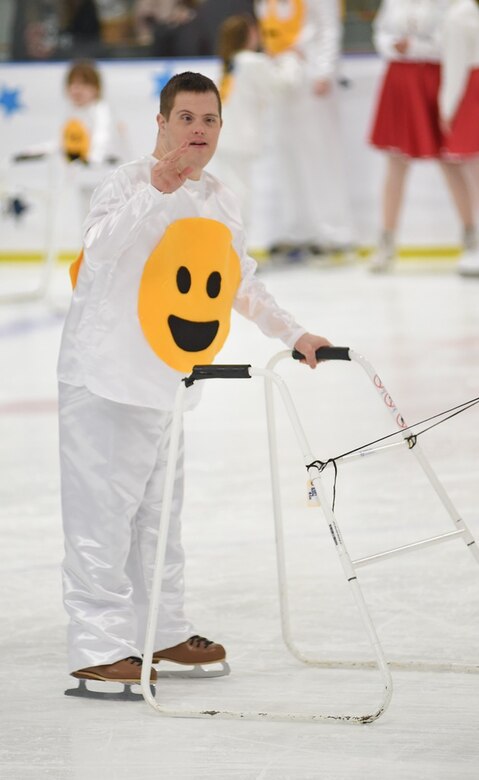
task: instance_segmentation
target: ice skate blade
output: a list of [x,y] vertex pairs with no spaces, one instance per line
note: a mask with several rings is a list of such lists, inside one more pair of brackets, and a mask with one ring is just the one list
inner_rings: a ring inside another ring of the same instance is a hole
[[[116,701],[137,701],[144,700],[143,694],[132,691],[132,685],[139,685],[139,683],[119,683],[123,685],[123,691],[104,691],[92,690],[87,687],[85,679],[80,679],[79,684],[77,688],[68,689],[64,691],[64,695],[78,698],[97,699]],[[155,697],[156,690],[154,685],[150,684],[151,695]],[[101,681],[90,681],[93,682],[103,682]]]
[[[204,679],[217,677],[228,676],[231,671],[229,664],[225,661],[202,665],[198,664],[191,667],[186,667],[178,669],[161,669],[157,670],[157,677],[163,679],[170,678]],[[217,668],[220,663],[221,667]],[[216,668],[210,668],[214,666]]]
[[378,275],[386,275],[391,273],[394,269],[393,263],[389,262],[384,264],[380,264],[370,263],[367,267],[367,269],[370,273]]
[[475,268],[458,268],[458,273],[461,277],[470,278],[478,278],[479,276],[479,268],[477,267]]

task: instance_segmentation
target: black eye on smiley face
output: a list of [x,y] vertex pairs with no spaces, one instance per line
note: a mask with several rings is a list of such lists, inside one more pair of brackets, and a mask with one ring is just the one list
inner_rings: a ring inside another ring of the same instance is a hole
[[[171,334],[176,344],[179,348],[188,352],[197,352],[202,351],[210,346],[217,334],[219,326],[219,320],[204,322],[188,320],[172,314],[168,318],[168,323]],[[189,294],[192,284],[192,278],[189,269],[185,266],[180,266],[176,275],[176,282],[179,292],[184,295]],[[213,299],[217,298],[221,290],[221,273],[214,271],[209,274],[206,284],[206,291],[209,298]]]
[[176,278],[177,286],[180,293],[185,294],[189,292],[191,285],[191,275],[189,271],[185,266],[181,266],[178,270]]
[[[176,279],[178,290],[183,294],[187,294],[191,287],[192,281],[190,272],[186,266],[181,266],[178,270]],[[206,285],[206,289],[207,293],[210,298],[217,298],[221,290],[221,274],[215,270],[208,277]]]
[[221,288],[221,277],[220,273],[215,271],[210,274],[208,278],[206,287],[208,296],[211,298],[215,298],[219,295]]

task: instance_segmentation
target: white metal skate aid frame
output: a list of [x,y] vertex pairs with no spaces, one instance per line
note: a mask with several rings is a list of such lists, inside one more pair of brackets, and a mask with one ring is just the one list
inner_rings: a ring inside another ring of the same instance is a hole
[[[407,446],[414,455],[451,519],[455,530],[355,560],[351,559],[342,538],[335,515],[323,487],[320,466],[312,466],[318,472],[313,478],[317,495],[315,500],[321,508],[327,523],[347,581],[350,587],[376,660],[366,661],[349,661],[319,660],[305,655],[295,645],[290,627],[280,491],[278,453],[273,401],[273,385],[277,388],[295,433],[306,466],[310,467],[315,458],[310,448],[290,394],[283,379],[273,370],[278,362],[293,355],[290,351],[280,352],[270,360],[266,368],[255,368],[247,365],[231,366],[195,366],[191,375],[182,382],[176,395],[153,582],[146,634],[141,685],[144,698],[160,714],[176,717],[221,718],[281,721],[328,721],[362,723],[372,722],[385,712],[392,698],[392,682],[390,668],[439,671],[479,672],[479,665],[470,665],[446,663],[400,662],[387,662],[356,576],[357,569],[383,559],[461,537],[479,564],[479,551],[474,539],[416,442],[411,448],[411,432],[405,431],[406,425],[387,390],[370,364],[364,357],[346,347],[325,347],[316,352],[318,359],[355,361],[362,366],[385,403],[402,433],[401,441],[386,446]],[[283,640],[291,654],[303,663],[320,668],[378,668],[383,684],[382,700],[369,712],[361,715],[347,714],[341,715],[321,713],[313,714],[218,710],[174,710],[163,707],[151,692],[149,679],[154,649],[154,641],[160,598],[177,456],[185,394],[188,387],[197,380],[211,378],[249,378],[260,375],[265,381],[266,402],[279,588]],[[364,450],[347,458],[352,459],[384,449],[384,446],[374,450]],[[293,352],[296,359],[303,356]]]

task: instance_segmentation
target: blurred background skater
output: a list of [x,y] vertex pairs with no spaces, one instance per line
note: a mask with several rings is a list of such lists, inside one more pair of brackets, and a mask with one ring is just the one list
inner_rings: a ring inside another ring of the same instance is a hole
[[277,208],[271,252],[273,257],[278,256],[291,260],[298,260],[333,250],[350,248],[353,240],[352,221],[346,184],[337,97],[337,73],[341,41],[340,3],[335,0],[258,0],[255,7],[260,24],[264,49],[270,56],[280,60],[286,53],[295,55],[301,70],[301,84],[291,93],[279,93],[275,96],[271,126],[272,168],[279,177],[273,192]]
[[89,209],[89,202],[93,190],[112,166],[124,161],[128,156],[128,141],[125,128],[115,120],[110,106],[103,96],[103,86],[100,72],[93,62],[84,61],[75,63],[68,70],[65,81],[67,97],[69,102],[66,120],[63,125],[61,139],[61,152],[64,160],[70,163],[78,160],[75,171],[81,197],[81,209],[82,219]]
[[66,101],[59,122],[58,136],[45,142],[33,144],[14,155],[13,163],[21,163],[47,158],[59,160],[60,164],[56,171],[58,179],[66,171],[69,175],[70,182],[77,185],[80,196],[80,208],[82,219],[89,209],[89,200],[93,190],[112,165],[117,164],[127,157],[127,140],[125,130],[114,120],[110,106],[104,98],[101,75],[96,65],[89,61],[80,61],[70,65],[65,77],[65,91]]
[[59,234],[66,200],[73,198],[76,212],[78,216],[77,223],[80,245],[80,226],[89,210],[90,198],[95,188],[112,167],[128,158],[128,143],[124,129],[115,121],[110,106],[104,98],[101,75],[95,63],[88,61],[79,61],[70,65],[65,76],[65,104],[60,113],[57,138],[31,145],[16,153],[7,164],[5,188],[9,198],[21,202],[24,196],[15,181],[15,174],[18,164],[30,165],[40,160],[46,162],[45,179],[43,186],[46,203],[46,248],[42,289],[48,283],[59,248]]
[[396,255],[395,241],[407,173],[412,159],[438,159],[462,225],[464,246],[467,252],[476,250],[476,236],[472,195],[463,167],[450,161],[443,148],[443,135],[440,124],[438,100],[444,17],[450,5],[450,0],[383,0],[374,23],[374,42],[378,51],[388,62],[378,101],[370,140],[371,144],[387,153],[387,166],[382,198],[382,230],[376,251],[368,267],[372,272],[384,272],[392,267]]
[[[444,20],[442,71],[439,102],[441,125],[444,135],[444,152],[446,157],[463,171],[471,186],[472,195],[478,189],[479,163],[479,7],[476,0],[452,0]],[[465,250],[457,265],[457,270],[462,276],[479,276],[479,252],[475,238],[475,232],[471,231],[471,239],[466,243]]]
[[219,87],[223,105],[223,125],[214,162],[214,172],[235,194],[239,200],[247,238],[250,232],[254,173],[254,168],[263,151],[265,132],[265,112],[270,103],[272,94],[281,89],[291,95],[291,89],[299,83],[300,70],[295,56],[286,56],[274,59],[258,50],[260,39],[257,21],[250,14],[234,15],[223,22],[219,31],[218,51],[222,64],[222,73]]

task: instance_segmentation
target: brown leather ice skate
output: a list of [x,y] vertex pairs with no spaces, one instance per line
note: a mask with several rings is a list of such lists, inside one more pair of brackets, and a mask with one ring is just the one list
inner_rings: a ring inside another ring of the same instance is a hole
[[226,657],[226,652],[223,646],[198,635],[194,635],[187,640],[175,646],[159,651],[155,651],[153,655],[153,663],[158,663],[163,660],[185,665],[202,665],[220,662],[224,661]]
[[[78,679],[89,680],[94,680],[132,684],[139,683],[141,678],[142,659],[132,656],[110,664],[95,666],[78,670],[72,673],[72,676]],[[150,675],[150,682],[155,682],[157,678],[156,671],[152,669]]]

